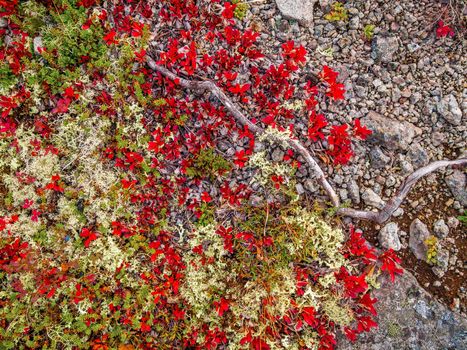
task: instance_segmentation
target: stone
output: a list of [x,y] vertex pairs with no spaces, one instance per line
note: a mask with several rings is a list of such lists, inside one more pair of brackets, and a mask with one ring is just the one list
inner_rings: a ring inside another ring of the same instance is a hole
[[380,144],[391,150],[406,150],[414,137],[422,133],[421,129],[408,122],[400,122],[381,115],[371,110],[362,120],[362,124],[367,126],[373,133],[368,137],[368,141],[373,143]]
[[361,199],[362,198],[366,205],[380,209],[384,207],[385,203],[374,191],[370,189],[366,189],[362,195]]
[[387,63],[393,60],[394,55],[397,51],[399,47],[399,42],[397,36],[386,36],[378,35],[374,37],[372,43],[372,47],[371,58],[379,62]]
[[341,201],[345,202],[346,201],[348,200],[348,191],[345,189],[340,189],[339,191],[339,195],[341,199]]
[[436,262],[436,266],[433,267],[432,270],[438,278],[442,278],[448,270],[449,268],[449,252],[446,248],[441,247],[437,249]]
[[305,190],[302,184],[298,183],[295,187],[296,187],[296,192],[297,190],[298,195],[301,195],[305,193]]
[[401,248],[401,243],[398,235],[399,229],[398,224],[394,222],[390,222],[383,227],[379,232],[378,238],[380,243],[383,248],[388,249],[392,249],[398,252]]
[[460,222],[456,217],[449,217],[447,221],[447,224],[450,228],[455,229],[459,226]]
[[391,158],[384,154],[380,147],[375,147],[371,149],[369,154],[372,167],[379,169],[383,168],[390,163],[391,159]]
[[278,8],[281,13],[285,18],[294,20],[298,21],[301,25],[309,27],[313,26],[313,14],[314,6],[317,0],[275,0]]
[[432,317],[432,312],[429,306],[424,300],[419,300],[414,306],[414,310],[423,318],[427,319]]
[[440,100],[436,105],[436,109],[439,115],[451,124],[456,125],[456,126],[461,125],[462,119],[462,112],[454,95],[450,94]]
[[41,54],[39,50],[39,48],[43,48],[43,44],[42,37],[38,36],[33,39],[33,48],[35,53],[37,54]]
[[307,179],[304,184],[304,188],[311,193],[316,193],[320,190],[319,189],[317,185],[316,182],[311,179]]
[[349,183],[348,186],[348,194],[353,203],[358,204],[360,204],[361,200],[360,196],[360,192],[359,187],[355,180],[352,179]]
[[394,176],[390,175],[386,178],[385,184],[388,188],[392,187],[396,184],[396,180]]
[[417,218],[411,223],[409,231],[410,236],[409,237],[409,247],[415,256],[420,260],[426,260],[427,254],[427,248],[425,244],[425,240],[430,236],[430,232],[425,224]]
[[410,272],[404,270],[403,275],[396,277],[394,284],[388,277],[384,277],[380,288],[372,292],[372,297],[379,299],[376,305],[378,313],[375,319],[379,326],[370,332],[360,334],[356,342],[351,342],[343,335],[339,335],[338,344],[338,350],[449,350],[465,350],[467,327],[467,318],[460,313],[451,311],[448,307],[438,302],[428,293],[424,289]]
[[441,220],[437,220],[434,224],[433,231],[435,235],[439,238],[444,238],[448,236],[449,232],[449,228],[448,226],[443,219],[439,219]]
[[412,53],[416,51],[420,48],[420,47],[421,46],[416,43],[410,43],[407,45],[408,51]]
[[412,164],[417,168],[423,167],[429,163],[429,157],[427,152],[420,144],[416,143],[415,143],[410,146],[407,156],[411,159]]
[[276,148],[272,153],[272,160],[275,162],[282,162],[283,160],[284,154],[285,154],[280,148]]
[[446,176],[445,181],[455,199],[461,203],[464,207],[467,206],[467,191],[466,178],[466,174],[459,170],[455,170],[450,176]]
[[401,208],[397,208],[399,209],[396,209],[392,215],[394,217],[399,217],[403,215],[404,214],[404,210]]

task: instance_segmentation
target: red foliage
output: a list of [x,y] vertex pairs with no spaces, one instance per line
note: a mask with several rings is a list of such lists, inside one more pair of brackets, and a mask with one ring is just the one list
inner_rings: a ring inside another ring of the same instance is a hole
[[387,271],[390,275],[392,283],[393,281],[394,283],[395,275],[404,273],[403,272],[403,271],[398,265],[401,261],[399,257],[398,258],[394,250],[391,249],[379,256],[379,259],[382,263],[381,271]]
[[438,23],[438,25],[436,29],[436,36],[439,38],[448,36],[453,37],[455,34],[453,30],[450,26],[443,24],[445,23],[441,20],[439,20]]

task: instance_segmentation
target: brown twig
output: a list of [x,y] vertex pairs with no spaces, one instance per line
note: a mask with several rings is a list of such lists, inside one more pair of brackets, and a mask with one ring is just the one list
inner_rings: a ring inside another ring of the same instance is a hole
[[[419,169],[407,177],[393,198],[391,198],[383,208],[378,212],[359,210],[348,208],[342,208],[338,209],[337,214],[344,216],[381,223],[386,222],[399,207],[406,197],[412,187],[420,178],[433,172],[440,168],[452,166],[465,166],[467,163],[467,158],[461,158],[456,160],[446,160],[436,161],[426,166]],[[148,66],[153,70],[174,81],[181,87],[189,89],[209,92],[219,99],[219,100],[239,123],[243,125],[247,125],[249,129],[257,135],[265,134],[265,130],[249,120],[224,92],[213,82],[208,80],[204,81],[192,80],[181,78],[166,68],[157,64],[149,55],[147,59]],[[335,207],[340,207],[340,201],[335,191],[326,178],[324,172],[310,153],[297,139],[289,139],[287,142],[291,148],[303,156],[313,172],[318,182],[322,187]],[[281,139],[274,139],[275,142],[282,143]]]

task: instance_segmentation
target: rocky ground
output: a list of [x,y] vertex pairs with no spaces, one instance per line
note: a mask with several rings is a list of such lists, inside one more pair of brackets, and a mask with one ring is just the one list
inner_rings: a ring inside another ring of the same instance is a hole
[[[454,20],[461,10],[440,1],[345,1],[348,21],[329,21],[323,17],[329,12],[332,1],[300,0],[252,1],[246,25],[260,26],[266,33],[261,36],[261,45],[272,48],[291,38],[308,48],[311,66],[318,69],[325,63],[337,69],[347,89],[347,99],[343,104],[335,106],[322,105],[321,109],[332,115],[335,121],[347,122],[358,117],[374,132],[369,141],[355,146],[356,156],[350,166],[326,169],[343,202],[348,201],[352,207],[379,209],[395,192],[407,175],[432,161],[443,159],[454,159],[466,155],[467,126],[465,115],[467,104],[465,37],[459,30],[454,38],[437,38],[435,34],[436,25],[440,19],[445,21]],[[396,291],[391,293],[380,293],[383,325],[379,331],[363,340],[361,349],[462,349],[465,344],[465,305],[466,297],[465,270],[466,226],[458,220],[467,205],[466,172],[461,169],[450,169],[428,176],[418,183],[402,207],[396,212],[391,220],[383,226],[360,224],[369,240],[377,246],[396,249],[404,259],[406,269],[412,272],[416,279],[409,275],[397,284]],[[298,175],[302,181],[297,186],[299,192],[317,192],[317,187],[303,168]],[[374,24],[374,36],[370,39],[364,38],[363,27]],[[278,148],[272,151],[272,158],[282,159],[282,150]],[[442,303],[437,303],[424,290],[431,294]],[[305,129],[305,125],[296,125],[297,130]]]

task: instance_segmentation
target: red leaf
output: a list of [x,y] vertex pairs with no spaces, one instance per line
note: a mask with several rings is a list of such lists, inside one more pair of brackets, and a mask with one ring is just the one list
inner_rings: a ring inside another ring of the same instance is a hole
[[398,265],[401,261],[397,256],[393,249],[391,249],[379,256],[379,260],[382,261],[382,265],[381,270],[383,271],[387,271],[390,275],[392,283],[393,282],[394,282],[396,273],[401,275],[404,271],[402,269],[398,267]]
[[229,88],[229,91],[233,93],[243,95],[245,92],[249,90],[251,85],[250,84],[246,84],[240,85],[242,84],[237,84]]

